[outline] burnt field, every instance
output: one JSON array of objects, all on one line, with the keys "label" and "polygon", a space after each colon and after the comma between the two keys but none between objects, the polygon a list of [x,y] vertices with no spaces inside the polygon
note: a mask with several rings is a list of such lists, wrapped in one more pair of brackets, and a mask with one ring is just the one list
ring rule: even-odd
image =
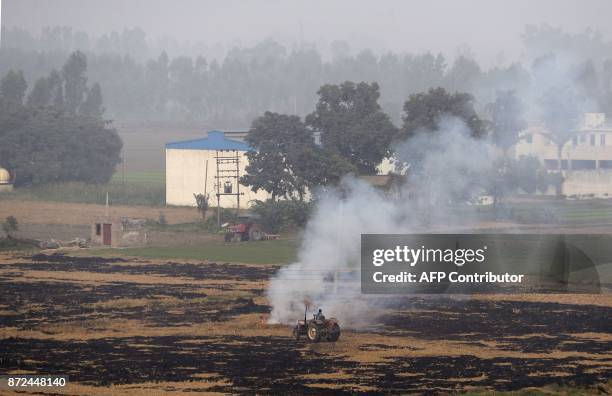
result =
[{"label": "burnt field", "polygon": [[398,299],[392,309],[381,311],[376,326],[344,332],[337,343],[308,344],[291,339],[288,326],[265,324],[270,309],[265,296],[266,283],[278,267],[216,263],[76,257],[43,254],[25,257],[0,256],[0,374],[14,373],[69,374],[70,386],[62,392],[74,394],[102,394],[203,391],[225,393],[406,393],[415,392],[442,393],[460,391],[508,391],[536,387],[552,391],[577,387],[593,392],[610,392],[612,373],[612,298],[606,295],[526,296],[492,296],[456,299],[419,297]]}]

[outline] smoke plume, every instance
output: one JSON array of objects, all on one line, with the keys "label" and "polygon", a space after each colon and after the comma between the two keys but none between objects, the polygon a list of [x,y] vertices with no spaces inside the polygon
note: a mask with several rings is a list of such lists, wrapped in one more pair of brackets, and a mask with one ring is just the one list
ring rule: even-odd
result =
[{"label": "smoke plume", "polygon": [[308,303],[311,311],[321,307],[325,313],[341,320],[344,328],[367,324],[373,313],[386,300],[377,296],[362,295],[360,291],[360,240],[362,233],[404,233],[433,231],[429,224],[440,226],[459,226],[461,220],[450,210],[450,204],[466,196],[469,190],[476,192],[490,174],[494,161],[495,149],[488,141],[472,139],[467,127],[458,119],[448,118],[441,121],[437,131],[423,131],[408,141],[395,147],[397,164],[408,168],[409,181],[392,197],[353,177],[345,178],[338,189],[322,195],[313,216],[307,225],[297,262],[281,269],[270,282],[268,296],[272,308],[270,323],[291,323],[304,314],[304,306]]}]

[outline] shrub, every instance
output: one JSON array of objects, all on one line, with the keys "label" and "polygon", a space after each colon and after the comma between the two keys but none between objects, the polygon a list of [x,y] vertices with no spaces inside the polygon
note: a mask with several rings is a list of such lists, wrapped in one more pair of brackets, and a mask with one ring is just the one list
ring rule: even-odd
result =
[{"label": "shrub", "polygon": [[311,212],[313,204],[310,202],[306,202],[295,199],[283,200],[275,201],[271,200],[263,201],[256,201],[252,207],[253,213],[259,217],[258,222],[265,232],[274,233],[290,231],[304,227],[307,222]]},{"label": "shrub", "polygon": [[11,234],[16,231],[18,231],[18,224],[17,219],[13,216],[8,216],[5,221],[2,225],[2,227],[8,238],[11,238]]},{"label": "shrub", "polygon": [[209,203],[209,199],[210,195],[208,194],[203,194],[199,193],[201,194],[193,194],[196,202],[197,208],[197,209],[200,213],[202,217],[202,220],[205,221],[206,219],[206,214],[210,206]]},{"label": "shrub", "polygon": [[158,219],[158,224],[163,227],[165,227],[167,225],[167,221],[164,213],[160,211]]}]

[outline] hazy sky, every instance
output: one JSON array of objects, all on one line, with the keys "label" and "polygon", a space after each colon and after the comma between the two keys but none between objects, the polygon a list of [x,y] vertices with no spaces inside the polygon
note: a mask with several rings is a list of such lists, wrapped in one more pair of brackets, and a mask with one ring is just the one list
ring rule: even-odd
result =
[{"label": "hazy sky", "polygon": [[589,27],[599,30],[607,37],[612,37],[612,1],[607,0],[162,0],[1,0],[2,6],[2,24],[10,27],[19,26],[38,34],[43,26],[66,25],[98,35],[127,27],[141,27],[151,40],[168,35],[182,41],[201,41],[208,45],[219,43],[249,45],[259,40],[271,37],[287,45],[307,41],[326,47],[334,40],[347,40],[354,51],[368,46],[378,52],[388,50],[417,52],[427,50],[454,56],[460,47],[469,46],[481,62],[495,63],[501,53],[506,61],[520,57],[522,48],[520,38],[526,24],[546,23],[573,32],[583,31]]}]

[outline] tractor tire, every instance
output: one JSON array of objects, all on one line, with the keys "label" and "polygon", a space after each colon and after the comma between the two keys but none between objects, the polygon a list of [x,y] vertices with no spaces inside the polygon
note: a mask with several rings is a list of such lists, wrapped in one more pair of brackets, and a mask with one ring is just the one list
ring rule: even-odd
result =
[{"label": "tractor tire", "polygon": [[227,242],[231,242],[233,237],[233,233],[227,232],[229,233],[225,233],[224,237],[224,241]]},{"label": "tractor tire", "polygon": [[260,241],[263,237],[263,235],[260,229],[256,228],[252,228],[249,232],[249,240],[252,241]]},{"label": "tractor tire", "polygon": [[310,342],[316,343],[320,341],[321,337],[321,332],[319,328],[316,324],[312,323],[308,325],[307,333],[307,337]]},{"label": "tractor tire", "polygon": [[328,337],[328,341],[332,342],[336,342],[339,338],[341,333],[339,325],[336,323],[335,323],[329,333]]},{"label": "tractor tire", "polygon": [[300,333],[297,329],[293,329],[293,336],[296,341],[299,341],[300,339]]}]

